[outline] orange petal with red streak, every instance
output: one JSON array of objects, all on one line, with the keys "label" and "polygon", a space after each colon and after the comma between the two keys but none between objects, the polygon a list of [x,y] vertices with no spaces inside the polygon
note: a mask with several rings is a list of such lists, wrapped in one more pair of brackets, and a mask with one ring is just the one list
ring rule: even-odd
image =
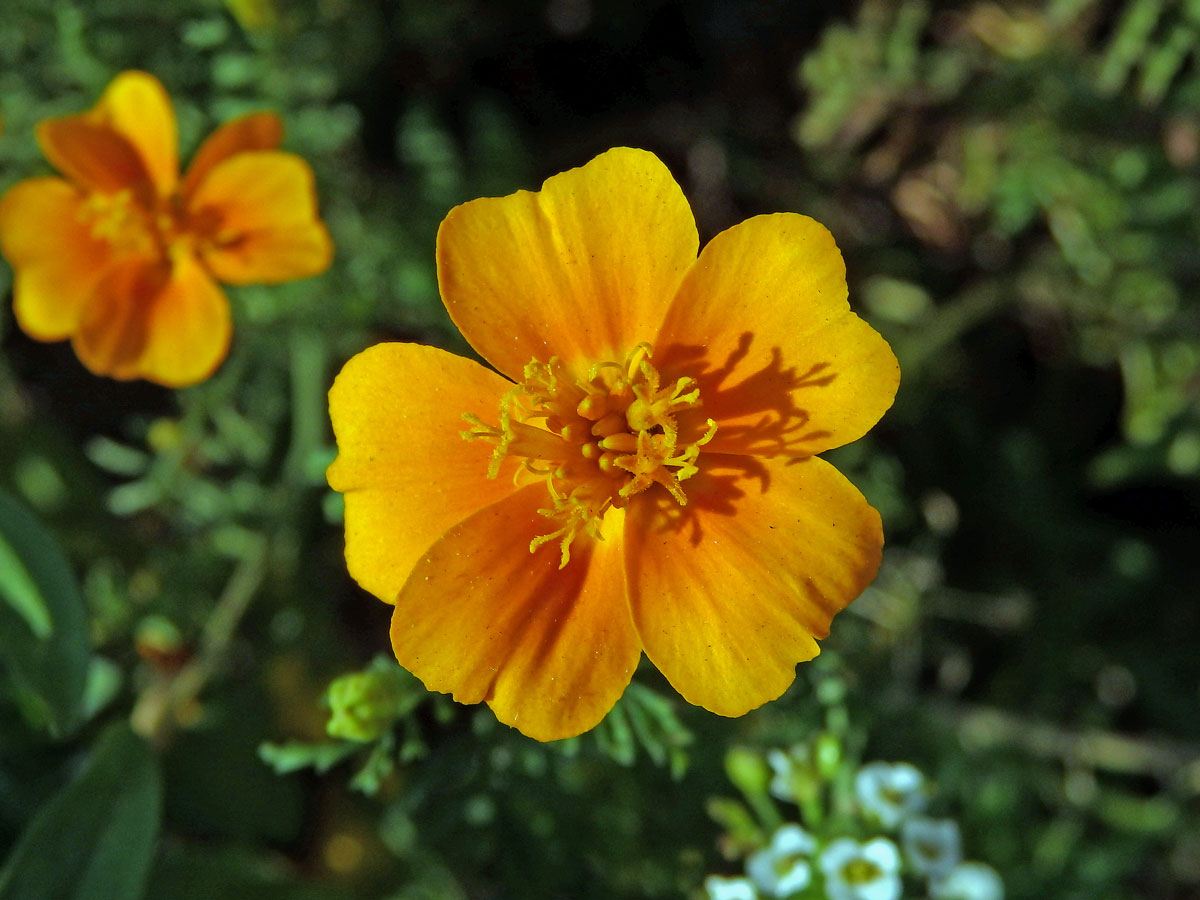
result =
[{"label": "orange petal with red streak", "polygon": [[170,98],[162,84],[152,75],[139,71],[126,71],[115,77],[88,116],[98,124],[106,125],[126,138],[136,151],[161,197],[173,192],[177,184],[179,171],[177,126]]},{"label": "orange petal with red streak", "polygon": [[199,221],[213,223],[208,229],[211,239],[200,247],[206,264],[217,278],[228,283],[276,282],[315,275],[327,268],[332,258],[332,245],[323,224],[318,220],[312,170],[300,157],[277,151],[249,151],[235,154],[212,168],[196,189],[190,201],[190,213]]},{"label": "orange petal with red streak", "polygon": [[147,170],[136,149],[127,138],[112,128],[92,121],[84,114],[51,119],[41,122],[36,129],[37,138],[45,156],[60,172],[84,188],[109,193],[130,189],[140,201],[147,202],[145,194],[151,184]]},{"label": "orange petal with red streak", "polygon": [[457,524],[420,559],[397,599],[391,633],[396,658],[431,690],[451,693],[460,703],[488,702],[499,720],[543,742],[573,736],[594,727],[618,700],[632,676],[641,652],[622,585],[621,514],[613,511],[602,540],[575,539],[569,564],[561,570],[557,544],[544,545],[531,555],[529,541],[555,527],[537,511],[546,504],[546,488],[538,483],[520,490]]},{"label": "orange petal with red streak", "polygon": [[215,166],[237,153],[274,149],[280,144],[283,134],[282,122],[276,114],[268,112],[258,112],[239,117],[221,125],[202,143],[186,173],[181,188],[181,193],[185,198],[189,197]]},{"label": "orange petal with red streak", "polygon": [[231,313],[226,295],[194,258],[182,254],[173,265],[170,278],[147,312],[147,341],[137,364],[137,376],[171,387],[183,387],[205,380],[215,371],[227,355],[232,335]]}]

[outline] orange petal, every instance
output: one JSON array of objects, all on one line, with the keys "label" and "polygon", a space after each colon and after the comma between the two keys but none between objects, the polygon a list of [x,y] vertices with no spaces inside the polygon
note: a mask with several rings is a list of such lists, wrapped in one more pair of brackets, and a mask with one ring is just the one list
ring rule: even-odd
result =
[{"label": "orange petal", "polygon": [[318,219],[312,171],[300,157],[277,151],[248,151],[233,155],[212,168],[193,193],[188,212],[198,222],[211,222],[212,241],[203,246],[204,261],[219,280],[235,283],[275,282],[314,275],[328,267],[333,249],[324,227]]},{"label": "orange petal", "polygon": [[754,217],[721,233],[707,245],[683,283],[656,342],[655,362],[664,374],[688,374],[698,379],[703,408],[700,418],[713,417],[720,427],[706,450],[764,456],[813,454],[859,439],[891,405],[899,382],[899,367],[886,341],[849,309],[843,259],[825,227],[804,216],[786,213]]},{"label": "orange petal", "polygon": [[205,262],[216,278],[225,283],[240,284],[277,283],[317,275],[327,269],[332,259],[333,247],[328,233],[321,221],[316,221],[295,226],[271,228],[243,233],[235,240],[217,249],[206,248],[204,255]]},{"label": "orange petal", "polygon": [[234,154],[249,151],[276,149],[282,139],[283,127],[279,117],[269,111],[244,115],[220,126],[201,144],[184,178],[180,193],[187,198],[215,166]]},{"label": "orange petal", "polygon": [[74,115],[45,120],[37,126],[36,135],[44,154],[54,167],[79,185],[94,190],[109,193],[130,189],[144,202],[143,191],[148,190],[149,178],[145,165],[134,146],[127,138],[112,128],[92,121],[85,115]]},{"label": "orange petal", "polygon": [[135,379],[139,374],[138,362],[145,349],[148,336],[148,312],[166,283],[168,275],[164,267],[135,258],[121,261],[112,266],[99,281],[83,309],[78,328],[72,336],[72,343],[77,356],[91,372],[123,380]]},{"label": "orange petal", "polygon": [[228,298],[194,258],[182,254],[174,263],[169,281],[157,295],[148,312],[146,345],[137,363],[137,376],[170,387],[182,387],[203,381],[214,372],[227,355],[232,335],[232,325]]},{"label": "orange petal", "polygon": [[107,126],[125,137],[137,153],[161,197],[173,193],[178,181],[178,142],[176,122],[170,98],[162,84],[153,75],[138,71],[126,71],[115,77],[88,116],[98,124]]},{"label": "orange petal", "polygon": [[85,198],[72,184],[60,178],[39,178],[19,182],[0,199],[0,249],[15,269],[14,288],[14,311],[21,328],[32,337],[47,341],[60,340],[70,336],[77,326],[84,305],[109,262],[109,244],[93,237],[80,209]]},{"label": "orange petal", "polygon": [[345,493],[346,560],[350,574],[364,589],[391,604],[422,553],[448,529],[475,511],[514,492],[510,471],[493,480],[486,477],[494,444],[480,440],[468,442],[459,434],[470,426],[461,416],[470,412],[492,420],[512,384],[479,364],[434,348],[411,344],[392,343],[373,346],[347,361],[329,393],[330,414],[340,455],[326,472],[332,489]]},{"label": "orange petal", "polygon": [[641,653],[622,586],[620,512],[611,515],[602,541],[575,540],[569,564],[560,571],[558,547],[552,543],[529,553],[529,542],[551,526],[536,510],[546,505],[546,488],[540,484],[528,486],[457,524],[421,558],[397,599],[390,635],[398,661],[434,691],[449,692],[463,704],[487,700],[499,720],[542,742],[569,737],[594,727],[615,704],[630,680]]},{"label": "orange petal", "polygon": [[472,346],[501,372],[517,379],[530,359],[557,356],[568,364],[623,359],[636,344],[651,340],[685,271],[695,260],[698,241],[690,207],[667,168],[650,152],[616,147],[579,168],[549,178],[538,193],[521,191],[507,197],[478,199],[453,208],[440,226],[437,242],[438,277],[442,296],[452,319]]},{"label": "orange petal", "polygon": [[73,342],[78,357],[92,372],[123,380],[142,378],[171,387],[183,387],[206,379],[227,355],[232,329],[227,297],[193,258],[181,255],[170,268],[138,260],[126,261],[115,266],[100,282],[86,308]]},{"label": "orange petal", "polygon": [[879,568],[883,541],[879,515],[838,471],[819,458],[762,460],[705,453],[701,457],[702,472],[684,483],[688,504],[680,509],[672,499],[646,492],[629,505],[626,522],[627,574],[633,616],[648,656],[685,699],[721,715],[738,716],[780,695],[793,682],[796,663],[813,658],[820,651],[814,639],[826,636],[832,617],[865,589]]}]

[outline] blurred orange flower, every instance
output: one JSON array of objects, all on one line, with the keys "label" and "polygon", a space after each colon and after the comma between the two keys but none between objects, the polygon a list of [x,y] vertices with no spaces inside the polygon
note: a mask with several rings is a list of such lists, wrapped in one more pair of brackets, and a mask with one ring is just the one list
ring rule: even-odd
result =
[{"label": "blurred orange flower", "polygon": [[312,172],[300,157],[276,150],[283,132],[279,118],[267,112],[248,115],[223,125],[202,144],[184,178],[179,177],[176,124],[170,100],[160,81],[147,73],[131,71],[114,78],[93,110],[42,122],[36,134],[45,156],[64,176],[22,180],[0,199],[0,248],[15,269],[14,300],[16,319],[26,334],[43,341],[71,340],[77,356],[91,371],[119,379],[143,378],[176,388],[206,379],[225,358],[232,335],[228,300],[216,281],[238,284],[286,281],[318,274],[328,267],[333,248],[317,213]]},{"label": "blurred orange flower", "polygon": [[332,488],[345,493],[346,558],[351,575],[368,591],[395,605],[390,634],[397,660],[433,690],[452,693],[461,703],[488,701],[500,720],[541,741],[566,737],[592,728],[621,696],[643,651],[687,700],[724,716],[739,715],[779,696],[794,679],[796,663],[814,657],[833,617],[866,587],[877,571],[883,547],[880,518],[851,483],[815,454],[861,437],[893,402],[900,371],[887,343],[849,309],[843,260],[828,230],[807,217],[789,213],[754,217],[716,236],[701,253],[690,207],[665,166],[649,152],[619,148],[545,182],[541,191],[472,201],[450,211],[437,234],[438,277],[445,306],[467,340],[499,373],[437,349],[409,344],[378,344],[348,361],[329,393],[339,455],[327,473]]}]

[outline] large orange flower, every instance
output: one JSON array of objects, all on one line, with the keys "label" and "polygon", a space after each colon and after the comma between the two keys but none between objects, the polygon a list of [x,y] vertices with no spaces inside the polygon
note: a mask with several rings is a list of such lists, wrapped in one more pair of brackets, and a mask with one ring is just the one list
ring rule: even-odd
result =
[{"label": "large orange flower", "polygon": [[0,201],[0,247],[15,269],[14,298],[16,319],[26,334],[43,341],[70,339],[79,358],[91,371],[120,379],[143,378],[173,387],[206,379],[226,356],[231,336],[230,306],[217,281],[235,284],[278,282],[317,274],[328,267],[332,250],[328,234],[317,216],[312,172],[301,158],[277,150],[283,128],[274,114],[257,113],[228,122],[204,141],[184,178],[179,177],[176,124],[169,97],[157,78],[134,70],[117,76],[91,111],[41,122],[37,135],[45,156],[66,178],[44,177],[18,182]]},{"label": "large orange flower", "polygon": [[792,213],[754,217],[718,235],[701,253],[690,207],[665,166],[649,152],[619,148],[545,182],[541,191],[473,201],[451,210],[437,234],[438,277],[445,306],[468,341],[499,373],[435,348],[399,343],[374,346],[348,361],[329,394],[339,454],[327,473],[331,487],[345,494],[347,568],[364,589],[395,605],[390,636],[398,661],[431,688],[467,703],[488,701],[500,720],[541,741],[574,735],[594,726],[622,695],[643,650],[685,699],[722,715],[739,715],[779,696],[794,679],[796,663],[814,657],[833,617],[866,587],[877,571],[883,543],[879,516],[845,478],[815,454],[861,437],[893,402],[899,367],[886,342],[848,308],[843,260],[826,228]]}]

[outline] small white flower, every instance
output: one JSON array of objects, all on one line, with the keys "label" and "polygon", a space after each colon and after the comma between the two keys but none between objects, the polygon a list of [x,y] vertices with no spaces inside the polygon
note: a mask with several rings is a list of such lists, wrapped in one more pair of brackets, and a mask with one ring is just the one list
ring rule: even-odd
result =
[{"label": "small white flower", "polygon": [[942,877],[930,879],[929,894],[932,900],[1004,900],[1004,887],[1001,879],[994,869],[982,863],[974,862],[965,862],[957,865]]},{"label": "small white flower", "polygon": [[809,859],[816,848],[815,839],[797,824],[785,824],[776,830],[768,847],[751,855],[747,860],[746,871],[758,889],[769,897],[784,898],[808,886],[812,878],[812,871]]},{"label": "small white flower", "polygon": [[905,857],[914,872],[936,878],[944,875],[961,861],[961,837],[958,825],[950,819],[935,819],[920,816],[907,819],[901,826],[901,841]]},{"label": "small white flower", "polygon": [[819,860],[820,867],[825,877],[825,887],[828,900],[899,900],[902,889],[899,873],[900,855],[895,845],[887,838],[877,838],[862,844],[850,838],[839,838],[829,844],[821,854]]},{"label": "small white flower", "polygon": [[704,885],[709,900],[759,900],[758,894],[750,880],[743,877],[727,877],[714,875],[706,877]]},{"label": "small white flower", "polygon": [[778,749],[773,749],[768,752],[767,760],[773,771],[772,779],[769,785],[769,792],[778,799],[793,802],[797,799],[793,782],[793,775],[795,767],[795,750],[788,752]]},{"label": "small white flower", "polygon": [[882,826],[889,829],[894,828],[904,819],[923,810],[927,799],[924,792],[925,780],[921,772],[909,763],[902,762],[893,764],[881,762],[872,762],[862,767],[855,777],[855,790],[861,809],[870,817],[877,819]]}]

